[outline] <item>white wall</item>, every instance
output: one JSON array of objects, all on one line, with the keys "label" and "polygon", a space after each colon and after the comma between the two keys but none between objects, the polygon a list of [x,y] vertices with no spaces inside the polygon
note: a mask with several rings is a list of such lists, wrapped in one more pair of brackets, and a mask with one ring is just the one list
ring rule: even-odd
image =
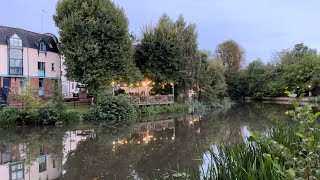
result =
[{"label": "white wall", "polygon": [[9,176],[10,178],[9,170],[9,166],[7,165],[0,165],[0,179],[3,180],[9,180],[10,179]]},{"label": "white wall", "polygon": [[8,73],[8,59],[7,46],[5,45],[0,45],[0,75],[7,75]]},{"label": "white wall", "polygon": [[[36,49],[29,48],[25,48],[23,49],[24,63],[24,75],[26,76],[37,77],[38,75],[38,62],[45,62],[45,76],[51,78],[59,78],[61,72],[60,57],[59,53],[49,52],[49,50],[45,56],[45,53],[39,53],[38,55],[38,50]],[[56,70],[52,71],[51,66],[52,63],[54,63],[55,69]]]}]

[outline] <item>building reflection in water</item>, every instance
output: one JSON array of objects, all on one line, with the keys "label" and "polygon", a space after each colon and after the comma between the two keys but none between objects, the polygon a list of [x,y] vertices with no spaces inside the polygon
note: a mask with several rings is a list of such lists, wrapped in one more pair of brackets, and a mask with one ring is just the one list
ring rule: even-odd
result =
[{"label": "building reflection in water", "polygon": [[79,142],[83,141],[90,137],[93,138],[96,136],[93,130],[83,130],[81,131],[67,131],[63,139],[63,157],[54,155],[53,150],[54,149],[41,145],[36,148],[32,147],[29,147],[28,143],[25,143],[7,146],[5,145],[0,145],[0,180],[47,180],[56,179],[64,175],[66,172],[63,168],[68,156],[68,154],[76,149]]}]

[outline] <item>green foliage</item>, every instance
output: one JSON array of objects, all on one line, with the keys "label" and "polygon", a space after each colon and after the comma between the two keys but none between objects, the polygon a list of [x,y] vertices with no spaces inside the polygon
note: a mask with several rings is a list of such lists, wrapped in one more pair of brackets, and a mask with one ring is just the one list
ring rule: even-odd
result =
[{"label": "green foliage", "polygon": [[177,84],[176,91],[177,92],[186,94],[188,89],[194,84],[201,63],[198,52],[196,26],[193,24],[187,24],[181,15],[175,22],[166,15],[163,15],[158,22],[157,26],[153,27],[146,27],[142,34],[142,38],[135,48],[135,53],[134,57],[137,65],[144,75],[152,79],[157,82],[169,82],[173,81]]},{"label": "green foliage", "polygon": [[3,128],[8,128],[13,127],[15,126],[17,121],[20,117],[20,113],[19,110],[18,110],[14,108],[4,108],[4,109],[0,111],[0,129]]},{"label": "green foliage", "polygon": [[200,92],[199,93],[199,101],[206,103],[209,103],[218,99],[221,99],[227,95],[226,90],[227,92],[227,85],[225,80],[224,73],[225,73],[222,64],[223,63],[219,60],[215,60],[213,61],[209,61],[207,66],[206,66],[202,69],[200,73],[202,78],[199,81]]},{"label": "green foliage", "polygon": [[90,110],[86,115],[85,113],[84,120],[87,121],[91,121],[104,123],[107,126],[115,128],[124,126],[129,125],[136,120],[137,116],[135,109],[127,97],[120,95],[116,96],[112,96],[112,95],[106,92],[105,92],[98,94],[98,98],[95,109]]},{"label": "green foliage", "polygon": [[233,98],[234,93],[236,92],[237,86],[236,86],[239,73],[242,65],[244,61],[244,55],[245,53],[243,49],[238,43],[233,40],[229,40],[222,43],[221,43],[217,46],[216,51],[217,58],[221,59],[223,67],[224,67],[225,71],[225,79],[227,84],[228,90],[228,94]]},{"label": "green foliage", "polygon": [[68,123],[66,124],[70,123],[79,122],[81,119],[82,114],[77,113],[79,112],[70,111],[66,111],[61,114],[61,119],[60,119],[62,123]]},{"label": "green foliage", "polygon": [[84,0],[80,1],[70,0],[60,0],[57,5],[56,12],[54,19],[57,26],[60,30],[59,33],[62,44],[62,52],[65,59],[65,64],[68,78],[88,85],[92,90],[97,91],[101,88],[107,88],[104,86],[114,80],[133,81],[139,78],[140,75],[132,60],[132,41],[128,29],[128,21],[122,9],[118,8],[111,0]]},{"label": "green foliage", "polygon": [[40,124],[45,125],[53,125],[61,119],[62,110],[58,108],[60,107],[55,105],[57,104],[50,102],[49,102],[42,106],[40,107],[38,111],[38,116],[36,117],[38,120]]},{"label": "green foliage", "polygon": [[250,63],[244,71],[240,78],[235,77],[231,83],[232,87],[228,84],[229,89],[227,90],[233,89],[232,93],[228,95],[236,98],[246,96],[258,97],[269,96],[284,96],[283,91],[286,90],[294,90],[298,93],[305,93],[313,90],[315,96],[320,93],[320,58],[317,54],[316,50],[310,48],[302,44],[296,44],[293,49],[284,50],[276,54],[274,58],[276,62],[265,64],[259,59]]},{"label": "green foliage", "polygon": [[271,162],[278,172],[293,178],[312,179],[320,179],[320,174],[319,170],[320,166],[320,128],[317,120],[320,115],[320,112],[316,113],[312,113],[312,105],[299,106],[304,94],[301,94],[297,99],[297,95],[287,91],[287,92],[293,99],[290,103],[294,106],[294,110],[290,110],[288,114],[290,114],[297,125],[292,127],[273,130],[270,136],[259,138],[251,136],[267,153]]},{"label": "green foliage", "polygon": [[137,106],[136,109],[137,113],[143,116],[147,116],[159,114],[172,113],[183,113],[188,111],[189,105],[185,103],[173,103],[175,104],[167,105],[161,105],[143,106]]},{"label": "green foliage", "polygon": [[0,111],[0,117],[1,121],[0,123],[0,127],[5,128],[12,127],[16,125],[20,126],[35,125],[54,125],[57,123],[65,122],[80,121],[80,115],[71,116],[72,113],[67,112],[64,104],[59,80],[54,85],[52,91],[52,98],[48,101],[44,101],[37,97],[33,92],[32,86],[29,84],[25,85],[25,87],[21,89],[18,93],[14,98],[22,103],[21,109],[14,109],[10,108]]}]

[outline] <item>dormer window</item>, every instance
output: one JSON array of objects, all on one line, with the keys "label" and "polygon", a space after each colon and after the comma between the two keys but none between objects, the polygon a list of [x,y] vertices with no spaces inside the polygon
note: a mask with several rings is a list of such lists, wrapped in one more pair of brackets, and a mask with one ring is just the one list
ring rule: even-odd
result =
[{"label": "dormer window", "polygon": [[39,46],[39,52],[42,52],[46,53],[47,49],[46,45],[44,41],[40,41]]},{"label": "dormer window", "polygon": [[10,39],[10,46],[13,47],[22,48],[22,41],[18,35],[16,34],[14,34]]}]

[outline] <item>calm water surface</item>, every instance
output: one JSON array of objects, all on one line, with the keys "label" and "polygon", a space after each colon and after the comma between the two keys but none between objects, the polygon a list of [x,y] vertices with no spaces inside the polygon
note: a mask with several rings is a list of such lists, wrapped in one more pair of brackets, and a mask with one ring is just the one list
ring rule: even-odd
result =
[{"label": "calm water surface", "polygon": [[13,130],[0,132],[0,180],[22,179],[26,180],[67,179],[73,180],[106,179],[145,179],[161,175],[172,170],[189,171],[199,171],[206,166],[208,149],[220,143],[229,144],[239,143],[246,139],[251,130],[263,131],[275,125],[277,121],[283,119],[284,113],[289,106],[277,105],[258,104],[237,104],[229,109],[218,112],[211,112],[202,116],[196,115],[184,115],[173,118],[166,118],[160,121],[136,124],[127,130],[114,135],[104,128],[92,125],[79,125],[56,127],[18,128]]}]

